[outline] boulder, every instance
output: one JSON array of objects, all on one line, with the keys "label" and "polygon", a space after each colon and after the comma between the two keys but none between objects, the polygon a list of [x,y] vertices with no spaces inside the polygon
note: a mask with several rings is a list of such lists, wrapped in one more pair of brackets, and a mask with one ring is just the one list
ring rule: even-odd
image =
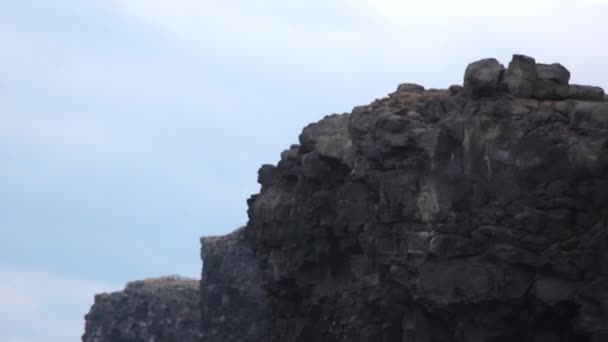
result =
[{"label": "boulder", "polygon": [[456,95],[462,92],[463,90],[463,86],[459,85],[451,85],[449,88],[451,95]]},{"label": "boulder", "polygon": [[321,157],[344,162],[349,148],[351,144],[347,131],[348,123],[348,116],[335,114],[326,117],[317,123],[309,125],[303,130],[299,138],[303,153],[314,151]]},{"label": "boulder", "polygon": [[526,98],[530,98],[534,93],[534,86],[537,78],[536,65],[535,60],[530,57],[522,55],[514,55],[512,60],[509,65],[502,80],[502,86],[507,92],[517,97]]},{"label": "boulder", "polygon": [[421,93],[425,91],[424,87],[420,85],[412,83],[404,83],[399,85],[396,91],[398,93],[402,92],[406,92]]},{"label": "boulder", "polygon": [[258,183],[264,187],[270,185],[275,178],[276,172],[276,166],[268,164],[265,164],[259,169],[258,174]]},{"label": "boulder", "polygon": [[567,99],[581,100],[586,101],[602,101],[605,95],[603,89],[599,87],[592,86],[578,85],[570,85],[568,88],[568,92],[566,96]]},{"label": "boulder", "polygon": [[538,81],[546,81],[554,83],[563,85],[567,85],[570,79],[570,73],[565,67],[558,63],[547,64],[538,63],[536,66],[536,76]]},{"label": "boulder", "polygon": [[497,92],[499,83],[503,74],[504,68],[496,59],[483,59],[476,62],[469,64],[465,71],[464,82],[464,90],[467,95],[475,98],[488,96],[492,96]]},{"label": "boulder", "polygon": [[552,64],[544,64],[538,63],[536,66],[536,74],[537,78],[534,87],[533,97],[540,99],[558,100],[568,98],[569,92],[568,84],[570,77],[570,72],[560,64],[556,63]]}]

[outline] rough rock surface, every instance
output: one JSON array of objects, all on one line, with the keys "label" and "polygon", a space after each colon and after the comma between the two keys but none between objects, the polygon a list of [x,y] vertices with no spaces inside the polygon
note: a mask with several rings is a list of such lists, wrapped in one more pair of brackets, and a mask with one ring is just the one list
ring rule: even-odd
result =
[{"label": "rough rock surface", "polygon": [[521,55],[515,55],[510,63],[502,82],[505,90],[510,93],[516,96],[525,98],[530,97],[534,94],[534,86],[537,79],[536,64],[534,59],[530,57]]},{"label": "rough rock surface", "polygon": [[269,337],[262,341],[285,342],[513,342],[608,342],[608,102],[601,88],[569,85],[569,72],[559,64],[538,64],[531,58],[517,55],[506,70],[495,60],[483,60],[468,67],[463,87],[427,91],[412,85],[402,86],[397,92],[346,114],[330,116],[305,128],[298,144],[285,151],[277,165],[264,165],[258,175],[263,190],[249,199],[249,220],[246,231],[259,260],[270,309]]},{"label": "rough rock surface", "polygon": [[498,91],[498,86],[504,72],[504,67],[495,59],[484,59],[470,64],[465,71],[464,87],[468,94],[475,97],[482,96],[488,96],[492,95]]},{"label": "rough rock surface", "polygon": [[201,256],[204,262],[204,270],[200,282],[175,276],[133,282],[128,284],[124,291],[97,295],[94,304],[86,318],[85,334],[82,339],[86,342],[247,342],[266,341],[267,317],[265,295],[261,287],[261,278],[254,254],[246,238],[244,229],[240,229],[226,236],[202,238]]},{"label": "rough rock surface", "polygon": [[261,279],[253,252],[246,238],[244,229],[240,229],[230,234],[220,237],[206,237],[201,239],[201,254],[204,264],[200,289],[203,342],[259,342],[266,341],[267,328],[266,323],[267,318],[265,296],[261,286]]},{"label": "rough rock surface", "polygon": [[172,276],[132,282],[127,285],[124,291],[95,295],[95,302],[90,311],[85,317],[86,321],[85,332],[82,338],[83,342],[197,342],[201,341],[200,324],[199,297],[199,286],[198,281]]}]

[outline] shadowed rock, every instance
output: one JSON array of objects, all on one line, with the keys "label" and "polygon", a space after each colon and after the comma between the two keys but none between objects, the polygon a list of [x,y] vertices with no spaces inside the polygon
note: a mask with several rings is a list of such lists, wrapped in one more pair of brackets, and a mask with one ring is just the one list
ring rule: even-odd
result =
[{"label": "shadowed rock", "polygon": [[511,61],[502,81],[506,91],[518,97],[527,98],[531,97],[534,92],[534,87],[537,79],[536,64],[533,58],[521,55],[514,55],[512,61]]},{"label": "shadowed rock", "polygon": [[403,92],[409,92],[420,93],[425,91],[424,87],[420,85],[412,83],[405,83],[399,85],[396,92],[398,93]]},{"label": "shadowed rock", "polygon": [[549,64],[545,64],[538,63],[536,66],[536,76],[538,81],[543,81],[552,82],[558,84],[567,85],[569,81],[570,77],[570,73],[565,67],[558,63]]},{"label": "shadowed rock", "polygon": [[202,342],[257,342],[266,341],[266,321],[267,317],[265,297],[261,287],[261,278],[253,252],[247,241],[244,229],[240,229],[230,234],[219,237],[206,237],[201,239],[201,255],[204,265],[201,282],[200,292],[201,298],[201,329],[203,333]]},{"label": "shadowed rock", "polygon": [[154,278],[129,283],[123,291],[96,295],[94,304],[85,318],[86,322],[85,333],[82,338],[82,342],[148,342],[152,341],[181,342],[199,342],[201,338],[200,330],[199,287],[198,281],[174,276]]},{"label": "shadowed rock", "polygon": [[257,177],[262,190],[248,200],[248,225],[226,236],[202,238],[203,272],[200,289],[200,313],[191,306],[199,303],[196,282],[166,279],[132,283],[121,293],[99,295],[88,317],[84,342],[156,341],[251,342],[601,342],[608,340],[608,100],[602,88],[569,84],[570,72],[559,64],[539,64],[532,58],[516,54],[506,70],[496,59],[484,59],[467,66],[463,86],[452,86],[447,90],[426,89],[406,82],[389,96],[352,110],[349,114],[331,115],[304,128],[297,144],[283,151],[278,165],[262,165]]},{"label": "shadowed rock", "polygon": [[496,59],[485,59],[469,64],[465,72],[464,81],[464,89],[467,94],[473,97],[491,96],[497,92],[499,83],[501,79],[504,68]]},{"label": "shadowed rock", "polygon": [[[565,67],[558,63],[548,64],[537,63],[533,58],[522,55],[514,55],[506,71],[502,67],[495,59],[485,59],[470,64],[465,73],[464,89],[466,95],[475,98],[492,96],[497,92],[505,92],[520,98],[530,98],[552,100],[568,100],[603,101],[605,96],[603,89],[599,87],[580,85],[569,85],[570,73]],[[458,91],[452,91],[453,95]]]},{"label": "shadowed rock", "polygon": [[[312,341],[335,342],[399,341],[418,342],[600,342],[608,339],[608,111],[601,88],[568,84],[570,73],[560,64],[537,64],[532,58],[516,55],[505,72],[496,59],[480,60],[467,67],[464,88],[425,91],[409,85],[385,98],[357,107],[348,115],[327,117],[303,130],[298,148],[291,148],[290,160],[282,160],[270,173],[267,165],[261,171],[262,191],[249,200],[249,220],[246,231],[252,242],[261,268],[270,314],[268,342]],[[332,141],[331,148],[319,148],[318,141]]]},{"label": "shadowed rock", "polygon": [[566,99],[570,99],[588,101],[603,101],[605,96],[603,88],[592,86],[574,85],[570,85],[568,88],[568,92],[565,96]]}]

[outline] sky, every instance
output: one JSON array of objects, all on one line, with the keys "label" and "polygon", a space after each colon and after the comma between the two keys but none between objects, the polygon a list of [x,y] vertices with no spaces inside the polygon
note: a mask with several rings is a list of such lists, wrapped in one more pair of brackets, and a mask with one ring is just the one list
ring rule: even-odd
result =
[{"label": "sky", "polygon": [[257,170],[263,163],[276,163],[282,150],[295,143],[302,128],[328,114],[342,113],[392,92],[399,83],[411,82],[438,89],[461,83],[467,63],[491,56],[507,65],[513,53],[529,55],[544,63],[560,62],[572,72],[571,82],[608,87],[608,0],[545,1],[541,0],[482,1],[312,0],[303,1],[189,0],[0,0],[0,242],[0,342],[77,342],[84,330],[84,318],[96,293],[121,289],[130,280],[173,274],[200,277],[199,236],[224,234],[246,224],[246,198],[258,191]]}]

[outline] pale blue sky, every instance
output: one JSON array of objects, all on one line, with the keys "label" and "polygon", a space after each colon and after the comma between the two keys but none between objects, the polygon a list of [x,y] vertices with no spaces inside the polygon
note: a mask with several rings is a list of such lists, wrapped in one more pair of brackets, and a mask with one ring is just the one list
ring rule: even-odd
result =
[{"label": "pale blue sky", "polygon": [[226,233],[246,222],[246,198],[257,191],[256,172],[261,163],[275,163],[282,149],[296,142],[301,127],[327,114],[344,112],[391,92],[401,82],[417,82],[429,87],[444,87],[460,82],[467,63],[485,57],[498,57],[506,66],[512,53],[526,53],[543,62],[562,62],[574,74],[571,81],[608,87],[607,1],[481,1],[311,0],[307,1],[103,0],[0,0],[0,232],[3,244],[0,254],[0,342],[76,342],[83,330],[83,317],[96,292],[121,288],[128,280],[177,273],[195,278],[200,274],[199,236]]}]

